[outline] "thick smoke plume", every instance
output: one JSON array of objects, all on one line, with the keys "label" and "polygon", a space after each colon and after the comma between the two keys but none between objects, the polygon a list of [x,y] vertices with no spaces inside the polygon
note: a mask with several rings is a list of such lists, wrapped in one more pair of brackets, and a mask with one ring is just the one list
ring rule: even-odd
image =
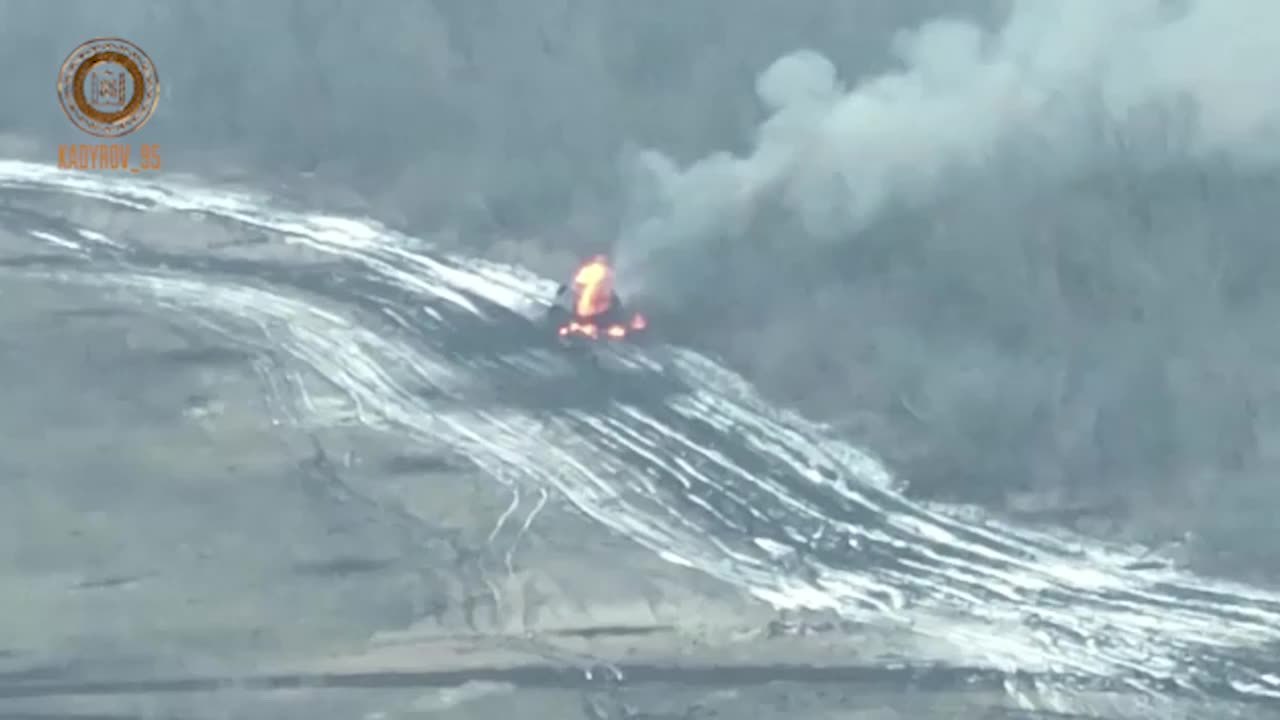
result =
[{"label": "thick smoke plume", "polygon": [[1280,4],[1265,0],[1029,0],[1014,2],[993,30],[959,19],[938,19],[895,37],[896,68],[847,80],[823,54],[805,49],[780,58],[759,75],[754,89],[766,115],[745,151],[717,153],[683,166],[659,151],[636,153],[630,162],[631,214],[617,246],[621,274],[648,303],[670,306],[666,325],[682,327],[688,341],[712,346],[785,401],[822,413],[887,458],[918,490],[1094,522],[1116,522],[1167,538],[1191,529],[1228,544],[1262,527],[1278,500],[1269,488],[1280,434],[1274,319],[1280,312],[1280,250],[1275,242],[1280,186]]},{"label": "thick smoke plume", "polygon": [[[653,314],[655,330],[725,357],[780,402],[826,418],[886,459],[918,492],[1053,508],[1099,507],[1123,519],[1126,506],[1172,534],[1192,528],[1273,565],[1280,429],[1280,334],[1280,259],[1276,121],[1280,92],[1280,4],[1272,0],[712,0],[684,3],[468,0],[405,5],[306,0],[154,3],[122,0],[108,4],[0,4],[0,26],[17,29],[0,48],[11,101],[0,107],[0,149],[51,162],[58,144],[81,138],[57,107],[52,78],[67,52],[91,36],[118,35],[139,43],[157,63],[164,89],[156,115],[131,141],[162,144],[167,172],[228,177],[335,212],[368,214],[415,233],[455,239],[461,251],[516,262],[560,278],[582,257],[617,241],[620,291]],[[631,146],[663,149],[632,154],[620,179],[617,151]]]},{"label": "thick smoke plume", "polygon": [[777,204],[801,220],[807,239],[837,241],[863,229],[893,205],[918,206],[980,171],[1014,159],[1051,172],[1078,173],[1114,152],[1123,137],[1132,162],[1165,163],[1185,159],[1223,159],[1244,168],[1270,165],[1280,159],[1280,14],[1280,4],[1249,0],[1075,0],[1071,2],[1017,1],[1000,29],[990,32],[971,22],[941,18],[897,37],[894,47],[901,69],[845,84],[831,61],[817,52],[802,50],[778,59],[759,76],[755,90],[768,115],[747,155],[716,154],[682,168],[659,151],[644,152],[637,159],[639,219],[622,240],[619,252],[625,266],[642,266],[652,255],[744,232],[766,204]]}]

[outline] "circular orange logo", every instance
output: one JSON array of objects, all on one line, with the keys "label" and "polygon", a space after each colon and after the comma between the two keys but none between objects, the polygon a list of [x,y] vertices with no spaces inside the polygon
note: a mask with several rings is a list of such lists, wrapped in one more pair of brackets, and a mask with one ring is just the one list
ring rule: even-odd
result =
[{"label": "circular orange logo", "polygon": [[72,123],[85,132],[98,137],[118,137],[131,133],[144,125],[152,114],[159,98],[159,78],[151,59],[136,45],[119,38],[97,38],[84,43],[71,52],[60,68],[57,81],[57,92],[62,109]]}]

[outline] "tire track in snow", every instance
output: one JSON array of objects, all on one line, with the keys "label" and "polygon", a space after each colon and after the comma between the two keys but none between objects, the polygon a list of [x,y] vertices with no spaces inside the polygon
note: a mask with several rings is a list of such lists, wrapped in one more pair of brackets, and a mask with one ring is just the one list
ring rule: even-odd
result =
[{"label": "tire track in snow", "polygon": [[[30,234],[75,258],[59,263],[37,257],[26,270],[124,290],[210,324],[222,332],[298,359],[349,396],[358,421],[464,451],[495,478],[553,487],[589,515],[674,561],[690,564],[783,607],[829,608],[866,622],[897,623],[928,640],[921,650],[958,665],[981,663],[997,668],[1127,678],[1153,693],[1181,686],[1239,697],[1280,698],[1280,595],[1163,568],[1135,570],[1136,554],[908,501],[876,462],[801,417],[766,406],[740,378],[689,351],[670,350],[676,380],[646,368],[640,389],[668,381],[664,392],[583,406],[536,391],[573,366],[523,344],[538,336],[527,318],[535,317],[556,283],[517,270],[461,257],[367,221],[288,211],[251,195],[183,185],[94,178],[23,163],[0,162],[0,187],[96,200],[137,212],[163,211],[196,214],[260,232],[333,259],[333,264],[315,272],[278,262],[237,259],[209,250],[172,251],[110,238],[93,228],[58,227],[55,218]],[[505,403],[478,390],[496,381],[523,384],[542,405]],[[318,305],[320,298],[337,307],[378,313],[398,330],[392,336]],[[647,358],[618,358],[624,369],[639,370]],[[517,343],[489,342],[512,333]]]}]

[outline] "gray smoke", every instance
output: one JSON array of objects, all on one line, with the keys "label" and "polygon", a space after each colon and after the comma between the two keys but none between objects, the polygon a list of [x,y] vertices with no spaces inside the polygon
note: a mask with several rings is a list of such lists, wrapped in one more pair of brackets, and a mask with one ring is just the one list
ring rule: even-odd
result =
[{"label": "gray smoke", "polygon": [[[123,0],[109,4],[0,4],[9,102],[0,107],[0,148],[48,163],[59,144],[81,138],[56,105],[52,75],[69,51],[89,37],[116,34],[141,44],[157,64],[165,91],[156,115],[132,140],[163,145],[167,172],[231,177],[336,212],[366,214],[418,234],[455,238],[460,250],[518,262],[562,278],[577,259],[618,238],[620,291],[655,316],[654,327],[675,340],[717,351],[781,402],[827,418],[887,459],[917,490],[996,500],[1027,490],[1055,508],[1081,497],[1167,508],[1171,529],[1220,529],[1267,563],[1280,556],[1271,544],[1280,443],[1280,334],[1280,261],[1276,121],[1279,5],[1269,0],[705,0],[679,5],[622,0],[373,4],[328,0],[206,3]],[[630,153],[619,183],[618,150],[632,145],[663,150]]]},{"label": "gray smoke", "polygon": [[895,37],[896,68],[843,80],[835,62],[804,49],[778,59],[757,77],[755,92],[765,114],[747,148],[681,164],[659,151],[636,152],[630,163],[631,214],[616,248],[624,289],[670,311],[661,325],[718,352],[762,383],[777,399],[823,415],[881,454],[920,492],[1007,504],[1165,538],[1191,529],[1261,559],[1275,547],[1254,540],[1278,502],[1272,487],[1280,428],[1273,320],[1280,312],[1280,251],[1274,241],[1280,191],[1280,5],[1266,0],[1028,0],[1013,2],[992,31],[974,22],[942,18]]},{"label": "gray smoke", "polygon": [[[1078,174],[1113,152],[1122,138],[1131,161],[1154,163],[1219,157],[1241,167],[1269,166],[1280,159],[1280,7],[1264,0],[1075,0],[1068,2],[1017,0],[1001,27],[991,32],[969,21],[939,19],[896,37],[897,70],[845,84],[832,63],[820,53],[804,49],[780,58],[759,75],[755,90],[769,117],[758,128],[751,151],[741,156],[717,153],[682,168],[658,150],[636,157],[640,217],[619,243],[620,263],[634,269],[656,253],[744,231],[767,203],[779,204],[799,219],[808,239],[838,240],[865,228],[895,203],[916,207],[977,172],[1012,160],[1062,174]],[[625,275],[644,276],[640,267]]]}]

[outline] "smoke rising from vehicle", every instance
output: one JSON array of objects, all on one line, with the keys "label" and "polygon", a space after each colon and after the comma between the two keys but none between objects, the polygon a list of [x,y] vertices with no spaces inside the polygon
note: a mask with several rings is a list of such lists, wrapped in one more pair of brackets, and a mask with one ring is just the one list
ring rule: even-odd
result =
[{"label": "smoke rising from vehicle", "polygon": [[[335,213],[369,215],[398,228],[564,280],[581,259],[614,246],[619,295],[650,317],[653,334],[717,352],[779,402],[835,421],[858,443],[879,453],[917,490],[999,500],[1028,486],[1046,507],[1071,509],[1082,494],[1111,509],[1127,497],[1176,530],[1217,528],[1262,562],[1275,564],[1273,522],[1280,391],[1274,318],[1280,313],[1280,210],[1276,163],[1277,4],[1269,0],[893,0],[708,0],[680,6],[632,2],[420,3],[411,8],[337,2],[164,4],[126,0],[67,13],[36,2],[0,7],[4,27],[23,28],[0,48],[16,99],[0,109],[0,148],[47,163],[56,145],[78,137],[58,108],[50,76],[69,50],[93,35],[115,34],[140,44],[156,62],[165,87],[158,112],[133,141],[162,144],[169,172],[228,178]],[[629,154],[619,174],[619,149],[658,148]]]},{"label": "smoke rising from vehicle", "polygon": [[[1191,528],[1241,548],[1275,500],[1265,488],[1280,424],[1261,397],[1280,388],[1271,353],[1280,257],[1273,244],[1280,151],[1280,38],[1280,6],[1260,0],[1012,2],[1004,19],[992,25],[941,17],[895,37],[896,69],[842,80],[837,63],[810,49],[784,55],[759,74],[754,88],[765,115],[745,151],[715,153],[685,165],[657,149],[635,153],[629,165],[630,215],[617,247],[620,291],[672,309],[668,325],[690,318],[688,336],[711,345],[783,399],[822,413],[884,454],[918,490],[965,498],[984,497],[1032,512],[1051,508],[1056,518],[1141,520],[1143,531],[1167,538]],[[1195,520],[1180,506],[1197,505]]]},{"label": "smoke rising from vehicle", "polygon": [[622,237],[619,253],[625,272],[666,251],[689,252],[715,238],[742,234],[765,206],[776,203],[799,220],[807,238],[838,241],[868,226],[892,206],[925,203],[979,171],[1012,161],[1063,174],[1079,173],[1124,145],[1132,161],[1161,163],[1189,159],[1224,159],[1244,169],[1273,164],[1280,156],[1280,37],[1271,30],[1280,19],[1280,5],[1248,1],[1084,0],[1077,2],[1014,1],[1002,26],[991,32],[972,22],[941,18],[898,36],[893,46],[901,68],[846,84],[831,61],[819,53],[804,49],[780,58],[759,75],[755,91],[769,117],[758,128],[751,151],[743,155],[718,153],[682,167],[658,150],[640,153],[635,160],[640,219]]}]

